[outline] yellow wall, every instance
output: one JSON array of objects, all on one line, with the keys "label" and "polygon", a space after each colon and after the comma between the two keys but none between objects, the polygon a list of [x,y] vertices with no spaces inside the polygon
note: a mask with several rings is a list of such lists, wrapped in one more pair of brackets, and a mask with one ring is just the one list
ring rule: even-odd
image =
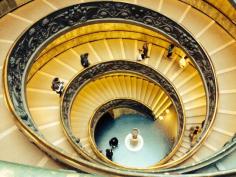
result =
[{"label": "yellow wall", "polygon": [[158,118],[157,123],[159,123],[164,130],[166,134],[169,138],[173,138],[177,137],[178,125],[177,127],[178,123],[176,113],[176,112],[173,105],[169,108],[170,112],[169,113],[165,115],[163,120],[159,120]]}]

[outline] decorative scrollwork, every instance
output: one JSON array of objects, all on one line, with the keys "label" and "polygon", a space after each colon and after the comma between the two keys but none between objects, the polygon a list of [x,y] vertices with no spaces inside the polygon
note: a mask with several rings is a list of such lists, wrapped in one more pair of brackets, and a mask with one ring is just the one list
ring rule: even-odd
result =
[{"label": "decorative scrollwork", "polygon": [[128,99],[117,99],[110,101],[101,106],[95,113],[92,119],[93,119],[91,123],[91,128],[94,129],[95,129],[96,123],[101,117],[103,115],[107,112],[112,109],[119,108],[130,108],[139,111],[140,113],[144,113],[144,114],[149,116],[149,117],[153,118],[152,110],[149,109],[149,108],[142,104],[136,101]]},{"label": "decorative scrollwork", "polygon": [[[170,82],[159,73],[153,69],[140,63],[130,61],[122,60],[117,60],[113,61],[109,61],[97,64],[90,67],[86,69],[75,77],[68,85],[64,93],[62,101],[61,114],[62,121],[64,122],[66,132],[71,138],[73,135],[70,124],[70,110],[72,106],[73,101],[79,91],[83,86],[85,84],[97,77],[101,75],[108,74],[112,72],[132,72],[143,75],[148,79],[152,80],[156,84],[160,85],[170,98],[172,102],[176,109],[178,117],[178,126],[179,126],[177,139],[179,139],[181,135],[184,130],[184,116],[182,104],[178,95],[175,89]],[[109,106],[114,106],[118,102],[123,103],[120,101],[113,101],[115,102],[110,102],[100,109],[100,113],[102,112],[104,113]]]},{"label": "decorative scrollwork", "polygon": [[[165,35],[169,36],[181,45],[193,59],[203,76],[206,83],[208,96],[210,101],[209,104],[209,122],[212,119],[216,105],[216,84],[212,67],[208,58],[200,46],[192,36],[180,26],[168,18],[160,14],[149,9],[130,4],[115,2],[94,2],[92,3],[87,3],[71,6],[60,10],[53,13],[37,22],[29,29],[25,33],[18,41],[11,52],[9,61],[7,67],[7,79],[10,96],[14,106],[15,111],[17,112],[22,119],[29,121],[31,119],[28,114],[24,113],[26,109],[22,103],[25,99],[21,85],[23,85],[25,78],[22,78],[28,69],[29,63],[33,62],[32,56],[34,56],[39,48],[49,39],[55,35],[69,28],[92,20],[101,19],[105,20],[112,19],[112,20],[119,19],[128,20],[131,22],[138,22],[159,30]],[[32,124],[31,128],[37,129]]]},{"label": "decorative scrollwork", "polygon": [[[99,1],[101,2],[95,2],[85,3],[64,8],[54,12],[32,25],[17,41],[11,51],[7,62],[6,63],[6,77],[4,78],[7,85],[5,92],[6,92],[12,109],[15,113],[20,121],[24,123],[27,127],[37,134],[39,133],[37,128],[34,124],[31,116],[26,106],[25,89],[25,81],[30,67],[38,53],[47,42],[65,31],[69,30],[80,25],[84,25],[87,23],[94,23],[97,21],[120,21],[122,20],[128,23],[142,24],[144,26],[149,27],[162,33],[172,39],[184,49],[192,59],[201,74],[204,81],[208,100],[208,108],[206,124],[204,127],[203,132],[207,130],[207,127],[214,118],[217,104],[217,86],[214,71],[210,60],[204,51],[195,39],[182,27],[170,19],[159,13],[149,9],[135,5],[119,2]],[[90,70],[86,73],[86,77],[78,79],[78,83],[82,83],[85,79],[90,77],[97,73],[99,69],[109,67],[109,63]],[[160,79],[157,76],[144,71],[142,71],[142,66],[137,66],[137,70],[143,74],[156,80]],[[167,85],[165,80],[159,80],[160,85],[165,86],[165,90],[171,93],[174,93],[172,88]],[[66,94],[71,95],[77,88],[71,88]],[[123,65],[119,65],[124,70],[131,69],[129,66]],[[173,101],[178,101],[173,94],[171,94]],[[66,102],[63,106],[66,108],[70,105]]]}]

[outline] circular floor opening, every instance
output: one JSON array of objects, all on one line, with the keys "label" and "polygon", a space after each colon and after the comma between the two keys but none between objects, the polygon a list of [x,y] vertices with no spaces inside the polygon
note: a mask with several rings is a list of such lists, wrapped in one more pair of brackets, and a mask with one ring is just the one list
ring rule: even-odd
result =
[{"label": "circular floor opening", "polygon": [[[118,140],[118,146],[112,150],[112,161],[118,164],[126,167],[135,168],[146,168],[156,164],[163,159],[169,154],[173,147],[174,142],[168,135],[160,120],[155,120],[151,117],[134,110],[119,111],[119,113],[114,116],[114,114],[107,113],[102,116],[98,122],[95,129],[94,136],[97,147],[100,151],[106,158],[106,150],[111,148],[109,142],[112,138],[116,137]],[[132,134],[134,129],[138,130],[137,142],[131,142]]]}]

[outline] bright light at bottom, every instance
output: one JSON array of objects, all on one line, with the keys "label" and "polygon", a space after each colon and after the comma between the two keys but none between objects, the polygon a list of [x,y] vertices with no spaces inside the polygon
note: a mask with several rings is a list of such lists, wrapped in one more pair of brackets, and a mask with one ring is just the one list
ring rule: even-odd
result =
[{"label": "bright light at bottom", "polygon": [[159,116],[159,119],[162,120],[165,118],[163,116]]},{"label": "bright light at bottom", "polygon": [[167,114],[171,111],[168,109],[166,109],[165,112]]}]

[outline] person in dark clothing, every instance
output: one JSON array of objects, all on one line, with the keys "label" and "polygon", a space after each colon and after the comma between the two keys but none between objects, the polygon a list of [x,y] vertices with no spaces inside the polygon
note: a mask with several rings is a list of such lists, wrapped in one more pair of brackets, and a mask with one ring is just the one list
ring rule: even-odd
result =
[{"label": "person in dark clothing", "polygon": [[112,149],[106,149],[106,157],[110,160],[112,160],[113,154]]},{"label": "person in dark clothing", "polygon": [[175,47],[174,44],[170,44],[168,48],[167,54],[167,58],[170,58],[172,56],[174,47]]},{"label": "person in dark clothing", "polygon": [[64,82],[63,81],[59,81],[61,80],[57,77],[53,79],[51,87],[53,91],[54,91],[61,96],[63,92],[64,86]]},{"label": "person in dark clothing", "polygon": [[142,60],[143,59],[149,58],[148,53],[148,44],[146,43],[145,42],[142,49],[144,50],[142,50],[143,52],[141,56],[142,56]]},{"label": "person in dark clothing", "polygon": [[191,127],[190,130],[190,134],[189,135],[191,146],[192,146],[196,143],[200,133],[201,133],[201,128],[198,126],[194,126],[196,127]]},{"label": "person in dark clothing", "polygon": [[110,145],[112,149],[114,149],[118,147],[118,139],[115,137],[114,137],[109,141],[109,145]]},{"label": "person in dark clothing", "polygon": [[81,60],[81,64],[84,68],[89,67],[90,63],[89,64],[88,55],[90,54],[87,53],[82,54],[80,56]]},{"label": "person in dark clothing", "polygon": [[205,121],[204,119],[201,124],[201,128],[203,128]]},{"label": "person in dark clothing", "polygon": [[196,134],[198,133],[200,128],[198,127],[200,126],[196,126],[193,132],[194,135],[198,135]]}]

